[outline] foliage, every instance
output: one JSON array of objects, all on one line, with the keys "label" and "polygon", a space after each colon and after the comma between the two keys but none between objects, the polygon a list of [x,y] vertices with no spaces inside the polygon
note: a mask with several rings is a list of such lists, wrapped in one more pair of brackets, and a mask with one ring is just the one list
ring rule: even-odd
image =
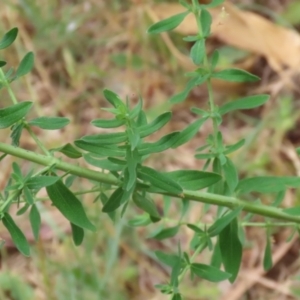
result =
[{"label": "foliage", "polygon": [[[208,4],[200,4],[196,1],[179,0],[186,11],[152,25],[148,30],[148,34],[157,34],[172,30],[181,24],[188,14],[193,14],[197,20],[198,32],[197,36],[188,36],[184,40],[194,42],[189,55],[196,66],[195,70],[187,75],[191,78],[183,91],[168,100],[174,104],[184,101],[194,87],[205,84],[208,91],[208,111],[194,106],[191,110],[199,118],[181,131],[169,133],[154,142],[149,142],[146,138],[160,130],[171,120],[172,114],[168,112],[161,113],[153,121],[148,122],[141,98],[134,108],[111,90],[106,89],[102,92],[110,107],[104,109],[113,115],[112,119],[98,119],[90,121],[93,126],[106,129],[119,128],[118,132],[88,135],[54,149],[47,149],[31,129],[35,126],[45,130],[57,130],[69,125],[69,119],[61,117],[39,117],[28,121],[28,115],[34,103],[30,102],[18,102],[9,84],[31,71],[34,65],[34,54],[30,52],[25,55],[15,72],[11,69],[4,73],[5,61],[0,61],[0,88],[8,89],[13,105],[0,109],[0,129],[11,128],[11,145],[0,143],[1,160],[8,154],[37,164],[44,167],[37,171],[31,170],[25,175],[17,163],[13,163],[11,177],[0,197],[0,219],[9,232],[18,250],[26,256],[30,256],[30,247],[24,234],[15,221],[17,217],[10,213],[10,205],[17,204],[21,206],[17,215],[24,214],[27,210],[34,237],[38,240],[41,223],[37,194],[44,187],[51,202],[70,223],[74,243],[77,247],[83,242],[85,230],[95,231],[96,228],[89,219],[80,200],[71,189],[64,177],[69,174],[91,180],[94,184],[95,198],[101,200],[103,213],[107,213],[113,221],[125,214],[129,205],[133,205],[144,212],[128,222],[132,226],[146,226],[151,223],[160,223],[163,218],[167,217],[167,212],[160,212],[151,194],[167,195],[182,202],[181,218],[171,227],[162,226],[150,237],[161,240],[176,236],[183,225],[195,232],[189,249],[182,251],[180,243],[174,253],[155,252],[157,259],[168,266],[171,270],[169,282],[157,286],[162,293],[169,294],[171,299],[184,299],[179,286],[187,272],[193,280],[196,277],[213,282],[228,280],[232,283],[237,278],[241,262],[243,247],[242,233],[245,219],[249,224],[249,216],[242,212],[254,213],[262,216],[266,222],[262,223],[266,230],[266,245],[263,264],[266,270],[272,268],[271,228],[277,224],[271,218],[285,221],[299,231],[299,208],[280,209],[280,205],[287,188],[296,188],[300,185],[298,177],[267,177],[247,178],[240,180],[238,168],[230,158],[230,154],[244,145],[244,139],[232,145],[225,145],[220,128],[224,115],[235,110],[249,109],[261,106],[269,99],[268,95],[252,95],[225,104],[218,108],[215,104],[211,81],[215,79],[238,82],[254,82],[260,79],[256,76],[243,70],[235,69],[218,70],[219,54],[217,50],[207,56],[205,44],[210,32],[212,19],[208,9],[222,4],[223,0],[213,0]],[[196,150],[195,157],[205,162],[204,170],[179,170],[171,172],[162,172],[145,165],[144,161],[150,155],[179,147],[193,139],[203,124],[210,121],[213,123],[213,131],[207,136],[206,143]],[[183,223],[183,218],[188,210],[190,201],[195,201],[219,206],[213,224],[193,223]],[[36,153],[19,148],[19,141],[23,130],[28,131],[44,154]],[[241,196],[245,197],[252,193],[258,198],[258,194],[268,193],[274,195],[274,202],[272,206],[262,205],[259,200],[255,202],[240,200]],[[9,47],[17,37],[18,29],[14,27],[4,35],[0,42],[0,50]],[[68,163],[54,155],[58,152],[72,159],[83,159],[99,171],[82,167],[76,162]],[[197,257],[206,248],[213,253],[210,265],[196,262]]]}]

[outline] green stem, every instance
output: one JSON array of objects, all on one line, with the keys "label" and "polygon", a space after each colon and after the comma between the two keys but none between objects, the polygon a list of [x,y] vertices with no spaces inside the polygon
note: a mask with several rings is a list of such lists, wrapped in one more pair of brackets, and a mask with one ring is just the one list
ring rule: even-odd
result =
[{"label": "green stem", "polygon": [[[288,222],[294,222],[300,224],[300,216],[289,215],[278,208],[249,202],[250,201],[244,201],[237,198],[219,195],[206,192],[185,190],[180,195],[175,193],[159,193],[182,199],[228,207],[228,208],[243,207],[243,210],[263,216],[272,218]],[[75,165],[65,162],[60,159],[53,157],[42,155],[3,143],[0,143],[0,152],[6,153],[41,165],[50,167],[54,165],[56,169],[67,172],[76,176],[103,183],[118,186],[120,183],[114,176]]]},{"label": "green stem", "polygon": [[18,102],[14,94],[8,81],[7,80],[3,71],[1,67],[0,70],[0,79],[3,84],[4,84],[7,89],[11,99],[13,103],[13,104],[17,104]]},{"label": "green stem", "polygon": [[24,129],[25,128],[36,143],[40,148],[46,155],[51,156],[50,152],[47,149],[34,133],[29,125],[25,123]]}]

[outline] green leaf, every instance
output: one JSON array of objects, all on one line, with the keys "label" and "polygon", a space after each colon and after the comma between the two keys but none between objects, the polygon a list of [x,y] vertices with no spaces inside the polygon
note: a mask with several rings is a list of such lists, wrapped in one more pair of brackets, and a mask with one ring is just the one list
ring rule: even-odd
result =
[{"label": "green leaf", "polygon": [[203,279],[207,280],[211,282],[218,282],[223,281],[231,277],[231,274],[228,273],[220,270],[212,266],[207,265],[198,263],[195,263],[191,264],[191,272],[197,276]]},{"label": "green leaf", "polygon": [[209,76],[208,75],[202,76],[197,75],[197,76],[188,81],[187,85],[186,83],[186,88],[180,93],[175,95],[170,98],[169,102],[173,104],[176,104],[184,101],[187,97],[190,92],[195,86],[200,85],[206,81]]},{"label": "green leaf", "polygon": [[179,171],[174,171],[162,174],[167,174],[167,176],[176,182],[184,189],[190,190],[194,191],[199,190],[212,185],[221,180],[222,178],[219,174],[207,172],[204,172],[196,170],[177,170]]},{"label": "green leaf", "polygon": [[107,159],[102,159],[100,160],[93,157],[94,156],[88,153],[89,154],[84,154],[83,156],[86,162],[90,164],[99,168],[111,171],[122,171],[124,168],[124,166],[115,163]]},{"label": "green leaf", "polygon": [[225,104],[219,108],[219,112],[222,116],[223,115],[231,111],[238,110],[242,110],[255,108],[260,106],[267,102],[269,100],[270,96],[265,94],[259,94],[261,95],[257,95],[245,97]]},{"label": "green leaf", "polygon": [[78,246],[82,244],[84,237],[84,229],[80,227],[79,227],[71,222],[70,224],[71,224],[72,235],[73,241],[76,247],[77,246]]},{"label": "green leaf", "polygon": [[17,78],[25,75],[31,71],[34,65],[34,56],[33,52],[28,52],[21,61],[19,66],[16,71],[16,76]]},{"label": "green leaf", "polygon": [[62,117],[38,117],[28,122],[29,125],[38,127],[42,129],[49,130],[56,130],[60,129],[64,127],[70,123],[70,121],[68,118]]},{"label": "green leaf", "polygon": [[272,258],[271,241],[270,232],[269,234],[269,229],[267,229],[266,240],[266,246],[265,248],[263,262],[264,270],[267,271],[271,269],[273,265]]},{"label": "green leaf", "polygon": [[124,191],[122,187],[119,187],[113,192],[109,199],[105,204],[102,209],[102,212],[109,213],[114,211],[118,208],[124,203],[128,200],[131,194],[131,191]]},{"label": "green leaf", "polygon": [[213,54],[212,54],[210,62],[211,64],[211,70],[214,70],[219,60],[219,52],[218,50],[214,50]]},{"label": "green leaf", "polygon": [[29,111],[32,105],[32,102],[23,102],[1,109],[0,110],[0,129],[7,128],[11,126],[18,121],[25,117],[26,115]]},{"label": "green leaf", "polygon": [[103,92],[104,96],[108,102],[116,108],[122,107],[126,107],[122,100],[121,100],[117,94],[110,90],[106,89]]},{"label": "green leaf", "polygon": [[234,282],[238,274],[240,268],[242,256],[242,245],[239,238],[238,233],[238,225],[237,218],[235,218],[220,232],[219,239],[219,243],[222,260],[226,272],[232,274],[229,280],[232,284]]},{"label": "green leaf", "polygon": [[32,193],[28,187],[26,185],[23,190],[24,194],[25,200],[28,204],[34,204],[34,199]]},{"label": "green leaf", "polygon": [[171,299],[172,300],[182,300],[182,298],[181,294],[177,293],[173,295]]},{"label": "green leaf", "polygon": [[166,265],[171,267],[175,266],[180,258],[178,255],[172,254],[168,254],[161,251],[154,251],[155,255],[159,261],[160,261]]},{"label": "green leaf", "polygon": [[126,151],[125,153],[125,149],[121,149],[118,147],[114,145],[98,145],[94,143],[90,143],[82,140],[76,140],[74,143],[77,147],[92,153],[96,154],[100,156],[106,157],[110,156],[119,157],[125,157]]},{"label": "green leaf", "polygon": [[221,71],[215,72],[210,76],[213,78],[215,78],[232,82],[254,82],[259,80],[260,78],[246,71],[238,69],[227,69]]},{"label": "green leaf", "polygon": [[41,225],[41,217],[39,211],[36,206],[37,205],[32,205],[30,212],[29,217],[30,222],[34,237],[36,241],[38,240],[39,236],[40,229]]},{"label": "green leaf", "polygon": [[161,217],[153,200],[148,198],[145,194],[145,196],[143,196],[138,193],[134,193],[133,196],[133,201],[136,205],[138,207],[142,210],[146,212],[151,216],[157,219],[161,219]]},{"label": "green leaf", "polygon": [[54,150],[62,153],[68,157],[74,159],[76,159],[82,157],[82,153],[75,148],[72,144],[68,143],[62,147],[56,149],[52,149]]},{"label": "green leaf", "polygon": [[0,68],[1,68],[6,65],[6,62],[4,61],[0,61]]},{"label": "green leaf", "polygon": [[171,112],[167,112],[160,115],[150,123],[139,127],[138,129],[140,134],[140,137],[143,138],[152,134],[160,129],[170,121],[172,114]]},{"label": "green leaf", "polygon": [[143,143],[138,149],[141,156],[147,155],[152,153],[156,153],[164,151],[172,147],[173,145],[177,140],[180,133],[178,132],[174,132],[167,135],[166,135],[156,142],[152,143]]},{"label": "green leaf", "polygon": [[239,207],[227,213],[223,216],[219,218],[209,227],[208,232],[209,236],[212,237],[216,236],[233,220],[239,215],[242,210],[243,207]]},{"label": "green leaf", "polygon": [[17,226],[12,218],[8,213],[4,213],[4,217],[2,219],[3,224],[7,229],[9,232],[16,247],[22,254],[26,256],[30,256],[30,249],[29,244],[25,236],[18,226]]},{"label": "green leaf", "polygon": [[30,206],[30,204],[26,203],[22,208],[18,210],[16,214],[19,216],[20,215],[24,214]]},{"label": "green leaf", "polygon": [[300,181],[299,177],[267,177],[260,176],[252,178],[247,178],[240,181],[236,189],[241,194],[250,193],[248,192],[270,193],[277,193],[288,188],[298,188],[300,185]]},{"label": "green leaf", "polygon": [[179,194],[183,191],[180,185],[165,173],[164,174],[159,172],[154,169],[148,167],[142,166],[142,167],[138,169],[138,178],[142,179],[143,181],[148,182],[155,187],[167,192]]},{"label": "green leaf", "polygon": [[284,212],[291,215],[298,216],[300,215],[300,206],[296,206],[296,207],[287,208],[282,210]]},{"label": "green leaf", "polygon": [[108,133],[91,135],[82,137],[81,140],[89,143],[98,144],[102,146],[103,145],[110,145],[122,143],[126,141],[127,139],[127,137],[125,133],[123,132],[119,132],[115,133]]},{"label": "green leaf", "polygon": [[211,2],[207,4],[202,4],[199,6],[207,8],[212,8],[218,6],[224,2],[226,0],[211,0],[213,1],[209,1]]},{"label": "green leaf", "polygon": [[42,176],[36,176],[32,177],[27,181],[26,182],[26,186],[30,189],[38,190],[44,187],[49,186],[57,182],[60,178],[61,177],[55,176],[46,176],[40,175]]},{"label": "green leaf", "polygon": [[139,97],[139,100],[137,104],[129,113],[129,118],[132,119],[136,118],[140,113],[142,110],[143,105],[143,101],[141,97]]},{"label": "green leaf", "polygon": [[238,173],[235,166],[231,160],[227,157],[226,158],[226,163],[222,166],[224,173],[224,175],[225,179],[230,191],[230,193],[233,193],[235,189],[238,184]]},{"label": "green leaf", "polygon": [[126,130],[126,132],[129,145],[130,143],[131,151],[132,151],[136,148],[140,141],[141,140],[140,137],[138,130],[136,127],[128,127]]},{"label": "green leaf", "polygon": [[153,236],[150,237],[155,239],[159,240],[162,240],[168,238],[174,237],[178,232],[179,230],[179,226],[176,226],[172,227],[163,229],[158,232]]},{"label": "green leaf", "polygon": [[152,223],[150,218],[149,214],[145,213],[144,214],[136,216],[133,219],[129,220],[128,225],[133,227],[146,226]]},{"label": "green leaf", "polygon": [[136,121],[136,123],[139,128],[145,125],[147,125],[147,117],[144,111],[140,111],[140,112]]},{"label": "green leaf", "polygon": [[18,32],[18,28],[12,28],[12,29],[8,31],[0,41],[0,49],[3,49],[9,47],[15,40],[17,36]]},{"label": "green leaf", "polygon": [[192,47],[190,52],[190,56],[194,64],[199,65],[201,64],[204,58],[205,52],[206,51],[205,44],[205,39],[199,39],[201,40],[197,40]]},{"label": "green leaf", "polygon": [[24,122],[19,122],[12,125],[11,130],[12,131],[10,136],[12,140],[12,145],[16,147],[20,146],[19,145],[20,138],[24,127]]},{"label": "green leaf", "polygon": [[59,181],[50,186],[47,186],[46,188],[48,195],[52,202],[54,206],[56,206],[59,211],[72,223],[82,228],[94,231],[96,230],[95,226],[91,223],[87,217],[81,202],[79,200],[63,183],[60,179]]},{"label": "green leaf", "polygon": [[204,37],[208,37],[210,34],[210,32],[212,20],[211,14],[205,9],[201,9],[201,13],[200,18],[201,24],[203,35]]},{"label": "green leaf", "polygon": [[207,119],[208,118],[201,118],[188,125],[184,130],[179,133],[176,142],[172,145],[172,149],[174,149],[186,143],[194,137],[198,132],[200,128],[204,123]]},{"label": "green leaf", "polygon": [[121,126],[125,124],[126,121],[125,120],[113,119],[108,120],[106,119],[95,119],[90,123],[96,127],[101,128],[116,128]]},{"label": "green leaf", "polygon": [[217,241],[214,247],[213,253],[211,258],[211,262],[210,265],[217,268],[220,268],[222,263],[222,258],[220,249],[219,240],[218,238]]},{"label": "green leaf", "polygon": [[245,144],[245,139],[243,139],[238,142],[232,145],[230,145],[226,146],[224,153],[225,155],[226,153],[226,155],[238,150],[239,149]]},{"label": "green leaf", "polygon": [[[109,199],[105,193],[101,192],[100,193],[99,197],[103,206],[109,201]],[[115,222],[116,218],[116,212],[114,211],[112,212],[107,213],[110,219],[114,222]]]},{"label": "green leaf", "polygon": [[175,29],[176,27],[180,25],[186,16],[190,13],[189,11],[185,11],[185,12],[174,15],[164,20],[158,22],[150,26],[150,27],[147,32],[150,34],[156,34]]}]

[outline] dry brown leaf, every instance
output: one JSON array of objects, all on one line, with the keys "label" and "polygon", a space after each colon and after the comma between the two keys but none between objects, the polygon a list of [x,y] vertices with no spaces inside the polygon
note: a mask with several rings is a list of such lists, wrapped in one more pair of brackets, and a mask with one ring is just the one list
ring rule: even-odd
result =
[{"label": "dry brown leaf", "polygon": [[[213,16],[212,35],[227,44],[264,56],[268,61],[272,69],[279,72],[285,68],[289,68],[295,71],[300,69],[300,35],[295,31],[291,29],[285,28],[275,24],[261,16],[249,11],[243,11],[237,8],[232,4],[227,1],[223,7],[219,7],[210,10]],[[167,18],[173,15],[184,11],[183,7],[177,4],[161,4],[152,6],[148,11],[151,18],[155,18],[159,20]],[[174,30],[185,35],[197,34],[197,28],[194,16],[190,14],[186,18],[182,24]]]}]

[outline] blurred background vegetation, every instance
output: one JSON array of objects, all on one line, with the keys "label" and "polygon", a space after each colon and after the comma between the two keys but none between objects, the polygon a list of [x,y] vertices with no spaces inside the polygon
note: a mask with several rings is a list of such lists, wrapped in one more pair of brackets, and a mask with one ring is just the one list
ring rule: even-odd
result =
[{"label": "blurred background vegetation", "polygon": [[[32,116],[64,116],[71,119],[71,125],[60,131],[36,132],[48,148],[54,148],[87,134],[97,132],[89,123],[93,119],[108,115],[99,109],[105,105],[102,96],[103,87],[109,88],[134,102],[141,94],[150,119],[163,110],[173,110],[173,119],[167,130],[177,130],[192,122],[195,117],[188,109],[192,106],[206,107],[206,89],[201,87],[194,90],[185,103],[170,108],[167,102],[171,95],[182,90],[186,82],[184,73],[192,69],[187,56],[191,45],[182,40],[183,34],[197,30],[192,23],[187,23],[186,28],[161,36],[147,36],[146,31],[150,24],[177,9],[177,1],[131,0],[2,0],[0,4],[0,36],[13,27],[19,27],[19,35],[14,45],[0,54],[12,66],[16,66],[26,52],[33,51],[36,57],[34,71],[22,80],[12,84],[19,101],[32,100],[35,104]],[[40,241],[35,244],[27,221],[20,217],[18,223],[32,243],[32,257],[24,258],[15,249],[5,229],[0,225],[0,238],[6,240],[6,245],[0,252],[0,299],[24,300],[31,299],[67,300],[95,299],[128,300],[158,300],[169,299],[155,290],[153,286],[168,279],[170,270],[156,260],[153,250],[176,251],[178,238],[186,250],[192,237],[192,231],[183,228],[178,237],[164,241],[154,241],[147,238],[159,225],[151,225],[145,228],[132,228],[127,222],[140,212],[132,207],[122,220],[114,225],[107,215],[102,214],[100,202],[93,204],[94,194],[81,197],[91,218],[98,229],[97,233],[88,233],[82,246],[76,248],[72,242],[67,221],[44,201],[39,204],[43,219]],[[219,104],[243,96],[256,93],[270,93],[272,98],[265,107],[250,111],[234,113],[226,117],[222,125],[223,136],[227,143],[234,143],[243,137],[247,140],[245,150],[235,153],[231,158],[238,164],[241,177],[260,175],[300,175],[300,161],[295,151],[300,143],[299,119],[300,93],[299,87],[300,29],[300,3],[296,0],[232,0],[223,18],[220,9],[213,14],[218,29],[208,41],[208,51],[219,48],[222,56],[221,67],[235,66],[244,68],[260,76],[263,80],[255,85],[231,85],[214,82],[216,100]],[[244,253],[242,272],[233,287],[227,283],[213,284],[198,280],[185,280],[183,293],[187,300],[214,299],[299,299],[299,242],[296,238],[286,243],[290,231],[275,228],[273,249],[275,266],[265,275],[261,267],[264,244],[264,231],[257,228],[247,228],[247,247]],[[194,141],[179,148],[148,160],[148,164],[162,170],[174,170],[180,168],[200,169],[203,163],[193,158],[194,150],[201,145],[211,129],[211,124],[205,124]],[[167,224],[178,218],[180,202],[157,198],[159,208],[168,212]],[[7,182],[13,158],[7,158],[1,162],[0,184],[3,191]],[[200,204],[192,204],[186,219],[190,222],[199,220],[205,210]],[[289,206],[298,204],[296,191],[289,191],[282,205]],[[35,151],[35,142],[25,135],[21,138],[21,147]],[[80,179],[76,184],[76,190],[87,190],[92,184]],[[1,90],[1,108],[9,103],[9,98],[5,90]],[[2,132],[0,140],[10,144],[9,130]],[[203,253],[198,261],[207,262],[211,254]],[[208,212],[203,220],[212,221],[213,214]],[[27,163],[21,163],[24,172],[32,166]],[[230,30],[222,33],[222,26],[228,26]],[[268,26],[264,26],[260,19],[268,20]],[[266,198],[261,199],[266,203],[272,199]],[[241,15],[244,9],[250,15]],[[246,26],[233,26],[239,22]],[[39,197],[46,197],[42,192]]]}]

